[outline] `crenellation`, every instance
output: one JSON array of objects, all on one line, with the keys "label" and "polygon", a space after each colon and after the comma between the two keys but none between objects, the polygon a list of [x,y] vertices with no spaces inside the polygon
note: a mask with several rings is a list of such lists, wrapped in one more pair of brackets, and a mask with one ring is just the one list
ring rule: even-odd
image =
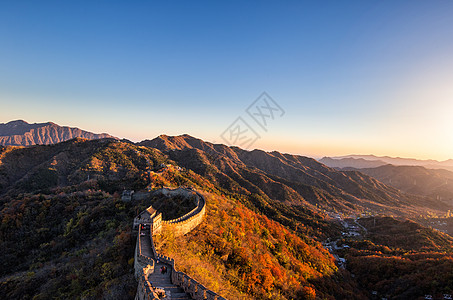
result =
[{"label": "crenellation", "polygon": [[199,284],[197,288],[196,294],[195,294],[193,298],[197,300],[202,300],[206,299],[206,292],[207,290],[203,285]]}]

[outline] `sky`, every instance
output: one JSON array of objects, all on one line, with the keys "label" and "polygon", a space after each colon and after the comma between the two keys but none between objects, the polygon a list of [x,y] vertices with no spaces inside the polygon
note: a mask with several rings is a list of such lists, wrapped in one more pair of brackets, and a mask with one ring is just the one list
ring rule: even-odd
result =
[{"label": "sky", "polygon": [[0,1],[0,124],[20,118],[30,123],[49,121],[98,133],[103,132],[136,141],[153,138],[161,134],[173,135],[188,134],[212,142],[298,154],[316,157],[355,154],[369,154],[443,160],[453,157],[453,1],[132,1],[45,1]]}]

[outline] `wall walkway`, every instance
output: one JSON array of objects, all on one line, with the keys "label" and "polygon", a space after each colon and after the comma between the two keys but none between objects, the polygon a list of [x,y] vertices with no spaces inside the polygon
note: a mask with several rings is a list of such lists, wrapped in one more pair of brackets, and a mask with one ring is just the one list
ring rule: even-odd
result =
[{"label": "wall walkway", "polygon": [[[208,300],[227,300],[205,287],[183,272],[177,271],[174,259],[158,254],[155,249],[152,235],[159,233],[164,233],[170,231],[176,236],[184,235],[192,230],[202,222],[206,208],[206,202],[204,197],[199,193],[191,189],[181,188],[174,189],[164,188],[154,192],[171,197],[175,195],[184,196],[195,196],[196,208],[179,218],[167,221],[161,221],[161,214],[156,214],[153,218],[159,221],[151,220],[150,226],[139,226],[139,230],[137,239],[134,265],[136,278],[139,282],[135,299],[137,300],[160,299],[156,288],[160,288],[165,289],[168,299],[185,299]],[[166,266],[168,271],[165,275],[160,272],[162,266]]]}]

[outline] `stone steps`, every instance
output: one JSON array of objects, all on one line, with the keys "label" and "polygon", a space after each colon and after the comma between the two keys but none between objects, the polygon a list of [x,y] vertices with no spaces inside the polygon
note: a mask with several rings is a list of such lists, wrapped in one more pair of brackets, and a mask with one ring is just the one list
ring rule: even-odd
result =
[{"label": "stone steps", "polygon": [[[171,283],[171,267],[168,265],[163,263],[159,263],[155,265],[154,272],[148,275],[148,281],[155,287],[164,289],[166,292],[170,292],[171,299],[181,300],[192,299],[187,293],[185,293],[183,289]],[[168,271],[166,274],[162,274],[160,270],[162,266],[166,266]]]},{"label": "stone steps", "polygon": [[184,293],[180,294],[173,294],[172,292],[171,297],[171,299],[174,300],[186,300],[186,299],[188,300],[193,299],[188,296],[188,295]]},{"label": "stone steps", "polygon": [[[171,266],[162,262],[155,264],[159,257],[156,253],[152,239],[152,235],[159,232],[164,224],[172,230],[175,236],[183,235],[189,232],[199,224],[201,223],[205,214],[206,201],[203,196],[190,188],[180,187],[176,189],[164,188],[154,192],[168,196],[181,195],[189,195],[191,198],[195,192],[196,204],[197,207],[187,214],[177,219],[166,221],[161,221],[161,214],[152,216],[150,229],[146,229],[143,235],[139,226],[139,235],[137,243],[140,256],[146,263],[150,258],[155,261],[149,261],[154,268],[153,274],[146,273],[146,280],[154,287],[159,287],[165,290],[169,298],[183,300],[188,299],[192,299],[189,293],[185,293],[183,289],[171,283]],[[200,284],[192,280],[190,290],[193,294],[195,287],[191,286],[193,282],[204,291],[209,292],[209,295],[215,295],[213,292],[208,290]],[[142,268],[137,264],[135,265],[137,276],[142,275]],[[167,266],[168,273],[162,275],[160,271],[162,266]],[[184,278],[189,278],[183,273],[178,271],[178,283],[181,280],[180,275],[184,275]],[[175,261],[165,257],[161,257],[167,262],[173,263]],[[187,281],[180,282],[188,289]],[[220,297],[219,299],[226,300]],[[137,246],[136,251],[137,254]]]}]

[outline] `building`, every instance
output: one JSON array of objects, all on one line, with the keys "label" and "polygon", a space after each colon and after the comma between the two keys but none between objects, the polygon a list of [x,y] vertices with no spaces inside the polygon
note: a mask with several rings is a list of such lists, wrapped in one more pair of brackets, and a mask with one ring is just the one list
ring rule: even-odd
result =
[{"label": "building", "polygon": [[133,193],[134,195],[134,190],[124,190],[122,194],[122,201],[131,201],[132,199]]},{"label": "building", "polygon": [[145,210],[141,212],[138,216],[134,218],[133,227],[134,230],[138,230],[138,229],[141,224],[145,225],[152,226],[153,230],[153,232],[157,231],[161,228],[162,222],[162,214],[157,212],[151,205],[150,207],[149,207]]}]

